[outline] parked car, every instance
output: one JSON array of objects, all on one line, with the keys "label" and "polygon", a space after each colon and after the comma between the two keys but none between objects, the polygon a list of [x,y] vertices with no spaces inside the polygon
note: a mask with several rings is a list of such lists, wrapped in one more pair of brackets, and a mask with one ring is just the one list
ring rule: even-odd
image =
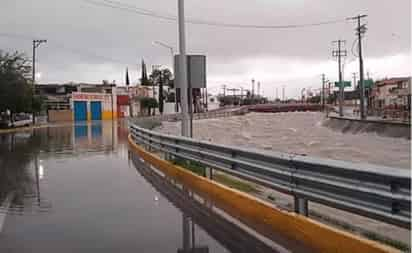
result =
[{"label": "parked car", "polygon": [[12,125],[10,126],[14,127],[18,127],[27,126],[31,125],[33,120],[32,121],[32,116],[30,114],[22,113],[20,114],[16,114],[14,117],[13,121],[11,123]]},{"label": "parked car", "polygon": [[1,117],[0,120],[0,128],[8,128],[17,127],[28,126],[32,124],[32,117],[30,114],[24,113],[20,113],[13,115],[13,116],[10,120],[10,117]]}]

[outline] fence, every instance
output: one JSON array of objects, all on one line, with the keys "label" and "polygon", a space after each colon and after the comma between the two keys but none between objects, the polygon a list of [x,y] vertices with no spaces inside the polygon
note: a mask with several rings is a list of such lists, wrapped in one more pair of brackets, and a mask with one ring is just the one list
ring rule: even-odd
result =
[{"label": "fence", "polygon": [[411,177],[408,170],[378,166],[369,164],[361,164],[280,153],[266,153],[262,151],[254,151],[196,140],[184,137],[167,135],[141,128],[131,124],[130,130],[132,138],[137,144],[161,151],[173,156],[193,161],[199,162],[208,167],[228,173],[293,196],[295,200],[295,211],[304,215],[308,215],[308,200],[402,227],[410,229],[410,209]]}]

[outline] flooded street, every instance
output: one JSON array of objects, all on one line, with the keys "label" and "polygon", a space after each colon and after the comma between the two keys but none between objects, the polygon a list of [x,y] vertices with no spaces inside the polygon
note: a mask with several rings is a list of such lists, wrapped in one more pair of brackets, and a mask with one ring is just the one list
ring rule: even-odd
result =
[{"label": "flooded street", "polygon": [[[212,204],[198,198],[195,194],[168,180],[143,163],[140,158],[129,150],[127,139],[127,127],[122,124],[107,122],[99,123],[43,128],[25,132],[0,135],[0,228],[0,252],[32,253],[59,252],[259,252],[291,252],[280,246],[274,246],[257,239],[217,213],[219,209]],[[293,252],[305,252],[293,249]]]},{"label": "flooded street", "polygon": [[[194,137],[203,140],[210,140],[217,143],[270,151],[285,152],[332,159],[375,164],[385,166],[390,166],[409,169],[411,157],[410,140],[399,138],[382,137],[374,133],[351,134],[333,130],[322,125],[324,119],[323,114],[315,112],[295,112],[293,113],[250,113],[244,116],[236,116],[227,118],[211,119],[194,121]],[[180,133],[180,122],[163,122],[163,126],[156,129],[164,133],[175,134]]]}]

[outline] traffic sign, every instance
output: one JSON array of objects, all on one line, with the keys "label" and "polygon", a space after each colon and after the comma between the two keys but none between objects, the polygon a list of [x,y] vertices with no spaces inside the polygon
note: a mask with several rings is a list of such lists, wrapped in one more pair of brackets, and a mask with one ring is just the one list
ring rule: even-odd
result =
[{"label": "traffic sign", "polygon": [[[343,81],[344,87],[351,87],[351,82],[349,81]],[[335,87],[340,87],[339,82],[335,82]]]}]

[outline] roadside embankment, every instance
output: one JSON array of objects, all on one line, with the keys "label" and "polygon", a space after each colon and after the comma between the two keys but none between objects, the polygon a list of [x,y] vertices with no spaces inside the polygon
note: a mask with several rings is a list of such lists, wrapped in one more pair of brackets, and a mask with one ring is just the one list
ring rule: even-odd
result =
[{"label": "roadside embankment", "polygon": [[410,124],[406,123],[380,120],[363,120],[347,117],[331,116],[323,122],[323,125],[332,129],[338,131],[345,133],[350,133],[355,134],[373,132],[381,136],[390,137],[411,139],[411,133]]}]

